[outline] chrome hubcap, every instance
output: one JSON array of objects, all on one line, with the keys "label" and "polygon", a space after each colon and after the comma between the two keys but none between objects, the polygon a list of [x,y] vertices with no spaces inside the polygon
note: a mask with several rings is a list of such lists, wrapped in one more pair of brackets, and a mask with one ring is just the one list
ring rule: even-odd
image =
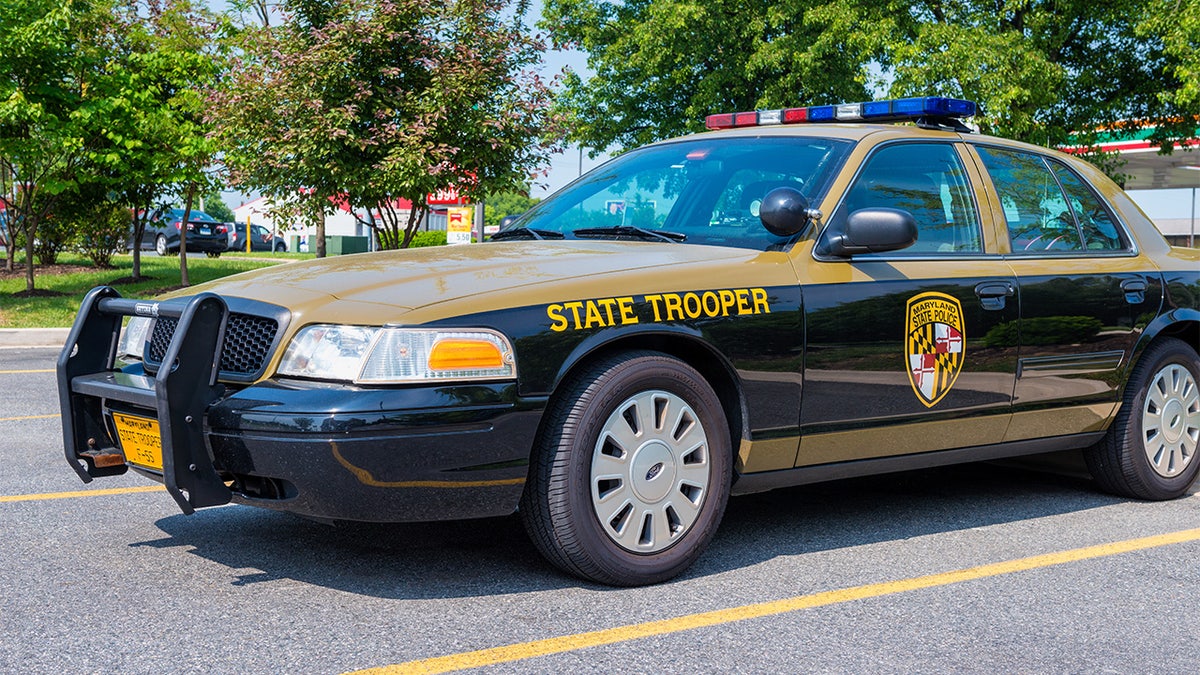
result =
[{"label": "chrome hubcap", "polygon": [[1180,364],[1170,364],[1158,372],[1151,381],[1144,404],[1142,421],[1144,449],[1154,471],[1164,477],[1174,477],[1184,471],[1194,459],[1200,440],[1200,390],[1191,372]]},{"label": "chrome hubcap", "polygon": [[697,519],[711,480],[707,438],[698,416],[682,398],[669,392],[655,390],[640,393],[621,403],[605,422],[593,452],[590,483],[593,509],[605,534],[623,549],[640,553],[656,553],[667,548],[689,531]]}]

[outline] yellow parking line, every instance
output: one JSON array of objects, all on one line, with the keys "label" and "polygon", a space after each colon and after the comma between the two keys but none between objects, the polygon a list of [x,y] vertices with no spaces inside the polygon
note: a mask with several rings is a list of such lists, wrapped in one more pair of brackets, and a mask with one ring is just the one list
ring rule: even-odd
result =
[{"label": "yellow parking line", "polygon": [[49,414],[45,415],[20,416],[14,417],[6,417],[0,418],[0,422],[42,419],[57,418],[61,416],[57,414]]},{"label": "yellow parking line", "polygon": [[0,374],[20,374],[43,373],[52,373],[56,372],[55,369],[34,369],[30,370],[0,370]]},{"label": "yellow parking line", "polygon": [[1046,554],[942,573],[882,583],[865,585],[638,624],[408,662],[400,664],[356,671],[356,675],[388,675],[404,673],[441,673],[504,663],[677,632],[793,612],[800,610],[930,588],[1135,551],[1200,540],[1200,528]]},{"label": "yellow parking line", "polygon": [[159,485],[133,487],[85,490],[79,491],[0,496],[0,503],[49,500],[112,495],[131,494],[160,491],[164,490],[163,486]]}]

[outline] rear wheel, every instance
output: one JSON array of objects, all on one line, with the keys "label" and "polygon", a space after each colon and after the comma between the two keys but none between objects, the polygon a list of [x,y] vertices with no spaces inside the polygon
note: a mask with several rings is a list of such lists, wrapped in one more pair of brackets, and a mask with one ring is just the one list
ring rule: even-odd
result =
[{"label": "rear wheel", "polygon": [[206,251],[206,256],[210,258],[219,258],[221,254],[221,252],[213,251]]},{"label": "rear wheel", "polygon": [[160,256],[165,256],[169,254],[169,251],[165,235],[159,234],[155,240],[155,251]]},{"label": "rear wheel", "polygon": [[1103,489],[1124,496],[1154,500],[1171,499],[1184,494],[1196,478],[1200,463],[1197,453],[1200,446],[1200,356],[1184,342],[1170,337],[1156,342],[1149,347],[1133,370],[1120,411],[1104,440],[1086,452],[1089,469]]},{"label": "rear wheel", "polygon": [[727,421],[717,396],[699,373],[681,361],[655,351],[620,354],[597,363],[569,381],[547,413],[520,508],[531,539],[547,559],[565,571],[601,583],[628,586],[656,583],[680,574],[703,552],[719,525],[730,490],[732,454]]}]

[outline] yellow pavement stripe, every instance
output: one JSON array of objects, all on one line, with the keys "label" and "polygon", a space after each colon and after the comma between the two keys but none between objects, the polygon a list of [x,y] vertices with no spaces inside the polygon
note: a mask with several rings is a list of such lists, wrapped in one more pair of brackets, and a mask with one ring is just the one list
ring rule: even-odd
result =
[{"label": "yellow pavement stripe", "polygon": [[400,664],[356,671],[356,675],[388,675],[406,673],[442,673],[504,663],[716,625],[782,614],[829,605],[935,587],[1175,544],[1200,540],[1200,528],[1110,543],[1024,558],[959,570],[883,583],[865,585],[644,623],[408,662]]},{"label": "yellow pavement stripe", "polygon": [[14,417],[6,417],[0,418],[0,422],[42,419],[57,418],[61,416],[57,414],[49,414],[45,415],[20,416]]},{"label": "yellow pavement stripe", "polygon": [[119,488],[99,489],[65,492],[18,495],[0,496],[0,503],[32,501],[38,501],[84,497],[143,493],[148,492],[163,491],[164,487],[160,485]]},{"label": "yellow pavement stripe", "polygon": [[53,373],[57,371],[54,369],[34,369],[30,370],[0,370],[0,374],[19,374],[42,373]]}]

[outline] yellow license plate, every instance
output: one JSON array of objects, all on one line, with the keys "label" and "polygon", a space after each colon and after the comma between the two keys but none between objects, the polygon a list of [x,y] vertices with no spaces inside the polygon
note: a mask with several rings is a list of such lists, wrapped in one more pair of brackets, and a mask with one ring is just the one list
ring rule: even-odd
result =
[{"label": "yellow license plate", "polygon": [[113,412],[112,416],[126,461],[131,464],[160,471],[163,469],[161,435],[158,421],[154,419]]}]

